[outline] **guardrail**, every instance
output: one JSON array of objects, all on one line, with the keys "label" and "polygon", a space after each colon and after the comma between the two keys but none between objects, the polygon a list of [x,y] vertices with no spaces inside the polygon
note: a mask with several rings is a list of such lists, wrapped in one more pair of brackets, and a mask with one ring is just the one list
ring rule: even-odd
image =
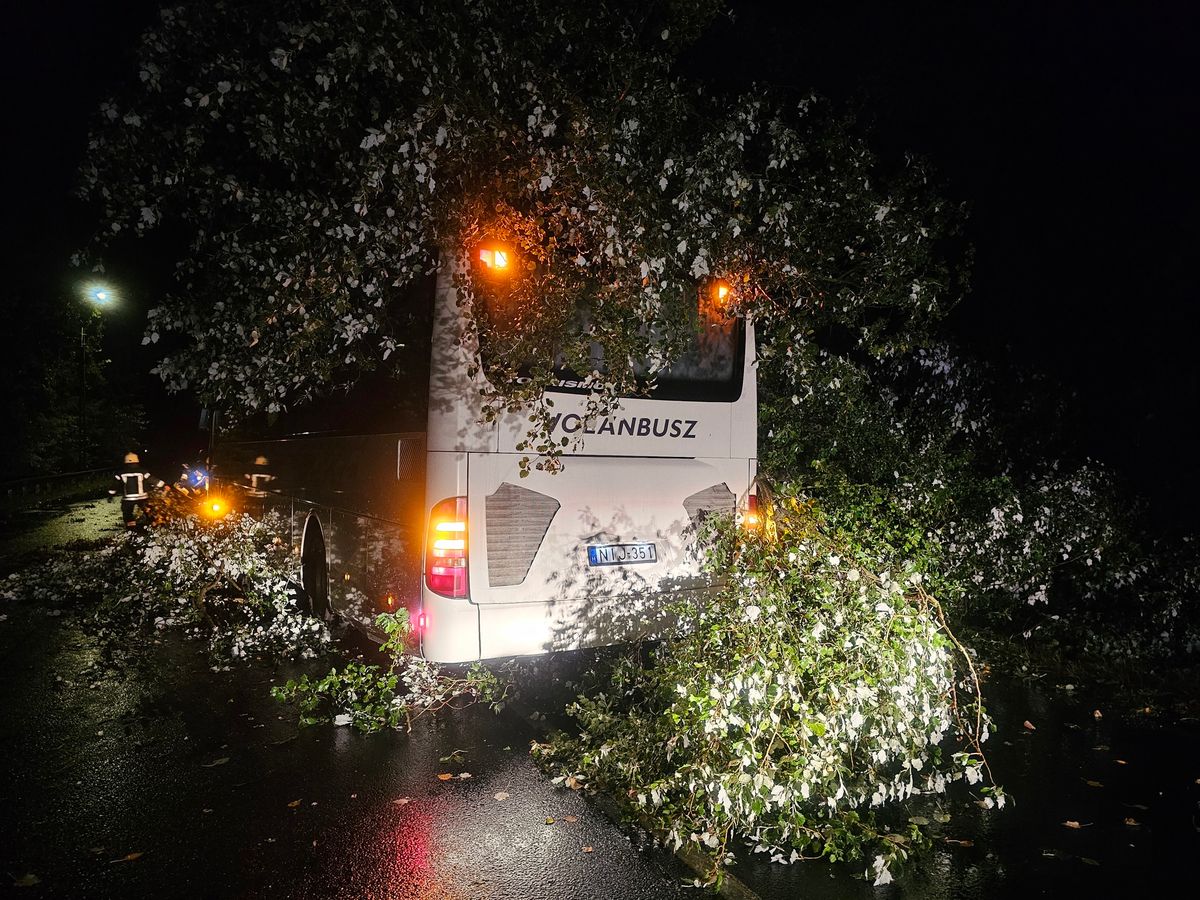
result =
[{"label": "guardrail", "polygon": [[111,466],[68,472],[32,476],[0,482],[0,503],[7,505],[18,505],[23,502],[43,499],[78,486],[82,483],[99,480],[102,476],[112,474],[115,469]]}]

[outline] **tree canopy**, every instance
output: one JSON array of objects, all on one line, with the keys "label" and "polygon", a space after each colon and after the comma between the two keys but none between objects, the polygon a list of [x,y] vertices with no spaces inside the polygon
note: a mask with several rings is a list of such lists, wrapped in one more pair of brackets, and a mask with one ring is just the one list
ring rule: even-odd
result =
[{"label": "tree canopy", "polygon": [[[142,40],[139,87],[103,105],[83,173],[85,193],[103,208],[92,259],[116,236],[164,228],[183,238],[175,288],[150,315],[145,340],[168,348],[157,370],[170,389],[194,389],[204,401],[236,414],[290,408],[383,364],[405,341],[403,286],[435,266],[462,262],[481,238],[504,240],[529,267],[509,298],[519,312],[503,352],[488,363],[498,405],[536,400],[551,376],[548,367],[520,386],[510,377],[529,346],[552,347],[570,361],[599,345],[609,366],[586,377],[600,403],[640,389],[670,362],[693,332],[698,284],[716,276],[730,281],[733,307],[756,317],[762,356],[792,381],[804,374],[818,344],[883,357],[912,346],[958,297],[960,279],[943,252],[961,211],[939,199],[914,161],[888,179],[853,124],[816,98],[755,88],[733,97],[680,75],[679,59],[719,13],[717,2],[557,4],[537,0],[410,3],[257,1],[172,7]],[[585,296],[593,306],[586,331],[570,331],[567,314]],[[484,286],[459,276],[465,308]]]}]

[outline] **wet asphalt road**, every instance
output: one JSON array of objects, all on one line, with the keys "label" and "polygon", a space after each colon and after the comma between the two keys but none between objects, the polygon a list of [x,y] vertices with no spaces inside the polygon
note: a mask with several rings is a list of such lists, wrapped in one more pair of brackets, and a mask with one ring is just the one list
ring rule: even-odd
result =
[{"label": "wet asphalt road", "polygon": [[681,874],[662,851],[643,852],[577,793],[551,785],[536,769],[528,753],[531,729],[515,716],[473,708],[417,724],[413,731],[364,736],[331,725],[297,729],[294,712],[268,698],[270,685],[287,674],[252,665],[215,673],[195,645],[169,635],[113,658],[70,617],[11,607],[0,631],[0,710],[2,840],[0,870],[17,879],[30,872],[41,880],[34,890],[47,897],[515,898],[671,897]]},{"label": "wet asphalt road", "polygon": [[[0,892],[46,897],[515,898],[651,898],[680,896],[684,871],[642,837],[615,827],[581,795],[549,784],[529,759],[528,744],[538,729],[516,715],[469,708],[402,732],[365,736],[328,726],[297,729],[294,712],[268,698],[269,688],[297,671],[250,664],[214,673],[200,648],[173,635],[148,636],[117,650],[96,640],[69,609],[61,615],[0,600]],[[965,793],[938,802],[954,818],[935,830],[935,846],[892,885],[876,889],[824,863],[781,867],[747,856],[735,874],[764,898],[920,898],[926,900],[1027,897],[1194,897],[1194,865],[1200,858],[1200,728],[1194,709],[1109,708],[1102,699],[1045,685],[993,681],[986,691],[998,728],[987,749],[994,770],[1016,803],[1002,812],[980,810]],[[30,518],[37,526],[0,528],[0,566],[12,567],[15,552],[102,536],[118,527],[116,506],[101,502]],[[33,888],[9,887],[28,873],[40,880]],[[532,699],[555,690],[545,683],[525,692]],[[934,809],[916,805],[905,813],[932,816]],[[542,702],[552,714],[562,703]]]}]

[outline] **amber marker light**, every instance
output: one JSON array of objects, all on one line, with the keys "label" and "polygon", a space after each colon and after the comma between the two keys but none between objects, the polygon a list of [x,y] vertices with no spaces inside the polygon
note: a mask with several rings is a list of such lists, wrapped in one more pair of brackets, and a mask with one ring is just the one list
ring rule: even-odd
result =
[{"label": "amber marker light", "polygon": [[757,529],[761,523],[761,518],[759,512],[757,495],[751,494],[747,498],[747,505],[744,513],[742,517],[742,527],[749,530]]},{"label": "amber marker light", "polygon": [[203,508],[206,515],[212,518],[220,518],[228,512],[228,508],[224,501],[218,498],[212,498],[205,501]]},{"label": "amber marker light", "polygon": [[733,285],[730,281],[723,278],[711,278],[701,284],[700,289],[700,295],[701,311],[703,315],[724,319],[729,316],[731,306],[735,298]]},{"label": "amber marker light", "polygon": [[477,251],[477,258],[484,270],[491,274],[504,275],[511,271],[513,260],[511,252],[508,248],[492,243],[481,244]]}]

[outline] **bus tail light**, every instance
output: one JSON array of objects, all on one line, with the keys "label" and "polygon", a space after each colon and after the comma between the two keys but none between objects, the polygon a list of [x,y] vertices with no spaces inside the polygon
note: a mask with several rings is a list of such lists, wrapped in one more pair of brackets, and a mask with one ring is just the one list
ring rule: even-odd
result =
[{"label": "bus tail light", "polygon": [[467,598],[468,592],[467,497],[451,497],[438,502],[432,509],[430,514],[426,547],[425,579],[427,587],[435,593],[448,598]]}]

